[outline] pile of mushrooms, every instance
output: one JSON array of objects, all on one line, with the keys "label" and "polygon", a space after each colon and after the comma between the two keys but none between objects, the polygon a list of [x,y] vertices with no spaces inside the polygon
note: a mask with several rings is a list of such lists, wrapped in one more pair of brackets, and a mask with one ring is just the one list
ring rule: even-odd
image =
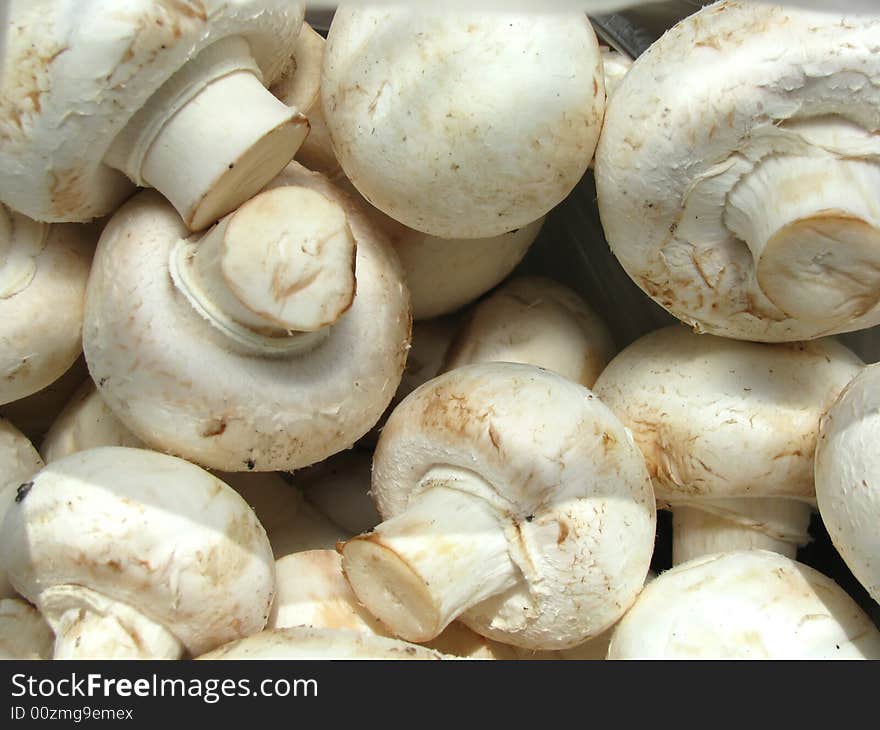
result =
[{"label": "pile of mushrooms", "polygon": [[[289,0],[207,0],[185,3],[58,0],[10,5],[0,54],[0,659],[453,659],[880,658],[880,456],[880,362],[880,273],[880,16],[813,12],[813,2],[721,0],[685,17],[637,58],[601,45],[588,16],[564,0],[540,9],[341,5],[325,33],[306,22],[306,3]],[[633,337],[608,324],[623,302],[666,310],[674,324]],[[564,264],[558,235],[572,229],[589,268],[620,263],[595,290]],[[853,574],[824,575],[809,562],[811,540],[820,540]],[[591,216],[606,236],[595,243],[578,226]],[[559,227],[564,205],[588,206]],[[629,275],[636,298],[614,288]],[[671,509],[672,533],[656,514]]]}]

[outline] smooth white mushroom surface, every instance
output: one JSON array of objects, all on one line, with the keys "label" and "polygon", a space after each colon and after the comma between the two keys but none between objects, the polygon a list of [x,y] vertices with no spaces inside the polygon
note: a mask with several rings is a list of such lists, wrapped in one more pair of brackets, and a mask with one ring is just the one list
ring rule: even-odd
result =
[{"label": "smooth white mushroom surface", "polygon": [[12,586],[37,607],[56,633],[54,658],[179,658],[188,653],[196,655],[264,628],[274,593],[274,560],[266,534],[250,507],[234,490],[201,468],[174,457],[139,449],[106,447],[76,453],[46,466],[19,490],[0,528],[0,546]]},{"label": "smooth white mushroom surface", "polygon": [[597,380],[594,390],[632,432],[647,461],[657,499],[673,509],[673,563],[680,563],[702,554],[748,547],[762,547],[794,557],[798,546],[807,543],[811,506],[815,499],[813,461],[820,419],[849,381],[865,367],[859,358],[832,338],[803,343],[781,344],[752,343],[695,334],[679,324],[645,335],[613,359]]},{"label": "smooth white mushroom surface", "polygon": [[11,659],[28,660],[51,659],[53,651],[54,635],[50,627],[35,608],[22,600],[6,598],[0,600],[0,660]]},{"label": "smooth white mushroom surface", "polygon": [[281,103],[265,89],[286,69],[304,17],[304,3],[293,0],[203,0],[197,3],[154,2],[147,0],[57,0],[49,3],[17,2],[12,6],[7,27],[0,113],[0,200],[24,214],[43,221],[85,221],[111,212],[133,191],[132,183],[156,188],[170,200],[190,229],[201,230],[252,196],[288,163],[309,131],[307,120],[300,112]]},{"label": "smooth white mushroom surface", "polygon": [[750,2],[719,2],[682,20],[638,58],[610,99],[595,163],[599,210],[610,247],[634,281],[663,307],[698,331],[752,341],[796,341],[880,324],[880,202],[874,192],[880,182],[880,65],[880,16],[841,16],[837,5],[832,12],[817,13]]},{"label": "smooth white mushroom surface", "polygon": [[394,219],[414,229],[442,238],[482,238],[504,234],[538,219],[563,200],[586,171],[596,145],[605,105],[603,74],[597,39],[585,14],[528,14],[472,12],[435,14],[400,7],[340,8],[335,14],[328,36],[323,65],[322,104],[334,151],[347,177],[368,201]]},{"label": "smooth white mushroom surface", "polygon": [[93,226],[51,225],[37,222],[0,205],[0,404],[6,404],[33,394],[57,380],[72,366],[82,351],[81,333],[83,324],[85,291],[97,233]]},{"label": "smooth white mushroom surface", "polygon": [[820,514],[834,545],[852,572],[876,602],[880,600],[880,474],[880,364],[868,367],[850,383],[822,420],[815,459],[816,496]]},{"label": "smooth white mushroom surface", "polygon": [[281,471],[304,467],[350,447],[378,421],[400,382],[410,338],[409,295],[394,251],[351,199],[320,176],[294,163],[265,190],[200,238],[190,237],[174,210],[150,190],[137,195],[111,219],[100,240],[88,289],[83,345],[90,372],[108,406],[132,432],[150,446],[223,471]]},{"label": "smooth white mushroom surface", "polygon": [[297,660],[368,659],[405,660],[435,660],[449,658],[436,651],[414,644],[391,638],[345,630],[307,627],[293,627],[262,632],[232,643],[199,657],[202,660],[278,660],[293,659]]},{"label": "smooth white mushroom surface", "polygon": [[857,604],[834,581],[806,565],[769,551],[754,550],[714,554],[693,560],[665,572],[648,585],[615,630],[609,648],[608,659],[880,659],[880,632]]},{"label": "smooth white mushroom surface", "polygon": [[531,364],[551,370],[587,387],[591,387],[616,350],[607,326],[574,291],[550,279],[539,277],[522,276],[509,281],[484,300],[473,307],[446,353],[443,370],[450,370],[470,363],[499,361]]},{"label": "smooth white mushroom surface", "polygon": [[[0,527],[7,511],[23,491],[27,491],[27,483],[45,464],[31,442],[12,424],[4,419],[0,419]],[[17,597],[16,592],[6,577],[6,555],[0,550],[0,599]]]},{"label": "smooth white mushroom surface", "polygon": [[384,521],[372,532],[354,538],[342,546],[344,572],[360,602],[396,634],[411,641],[430,641],[457,617],[478,633],[501,642],[532,649],[558,649],[572,647],[605,630],[629,607],[644,583],[652,553],[655,528],[654,496],[642,455],[619,420],[589,390],[554,373],[531,366],[508,363],[469,365],[443,374],[421,386],[399,404],[386,423],[375,451],[371,492]]}]

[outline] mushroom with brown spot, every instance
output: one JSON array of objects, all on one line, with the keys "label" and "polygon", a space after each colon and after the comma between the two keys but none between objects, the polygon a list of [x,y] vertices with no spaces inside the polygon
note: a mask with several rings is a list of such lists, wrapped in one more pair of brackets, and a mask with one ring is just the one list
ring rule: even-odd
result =
[{"label": "mushroom with brown spot", "polygon": [[620,353],[600,375],[594,391],[631,430],[649,465],[657,500],[673,510],[673,564],[681,563],[703,554],[750,548],[773,550],[794,558],[798,547],[806,543],[814,496],[813,460],[820,419],[844,387],[864,366],[860,359],[832,338],[797,344],[750,343],[694,333],[677,324],[645,335]]},{"label": "mushroom with brown spot", "polygon": [[150,446],[223,471],[284,471],[306,466],[352,446],[380,418],[400,381],[410,337],[409,295],[394,251],[353,202],[321,176],[293,163],[264,191],[201,236],[190,236],[173,209],[149,190],[130,200],[109,222],[100,240],[87,293],[84,351],[92,376],[111,411],[138,437]]},{"label": "mushroom with brown spot", "polygon": [[228,486],[199,467],[172,456],[122,447],[107,447],[80,452],[49,464],[33,477],[30,488],[8,510],[0,532],[0,545],[12,586],[37,607],[55,632],[54,658],[179,658],[187,654],[197,655],[264,628],[274,593],[274,561],[266,533],[244,500]]},{"label": "mushroom with brown spot", "polygon": [[132,184],[156,188],[170,201],[190,230],[201,230],[251,197],[289,162],[309,131],[306,116],[283,104],[265,89],[284,71],[304,17],[304,3],[287,0],[204,0],[193,4],[169,2],[133,3],[121,8],[115,0],[92,0],[86,3],[61,0],[45,4],[14,3],[7,28],[0,112],[0,199],[12,208],[42,221],[85,221],[112,212],[133,190]]},{"label": "mushroom with brown spot", "polygon": [[341,546],[345,574],[360,602],[397,635],[412,641],[431,641],[455,618],[487,638],[526,648],[561,649],[577,645],[609,628],[631,604],[644,583],[653,550],[655,523],[654,497],[644,460],[621,422],[589,390],[554,373],[531,366],[507,363],[468,365],[434,378],[409,395],[393,412],[383,430],[374,456],[372,495],[384,520],[373,532],[355,537]]}]

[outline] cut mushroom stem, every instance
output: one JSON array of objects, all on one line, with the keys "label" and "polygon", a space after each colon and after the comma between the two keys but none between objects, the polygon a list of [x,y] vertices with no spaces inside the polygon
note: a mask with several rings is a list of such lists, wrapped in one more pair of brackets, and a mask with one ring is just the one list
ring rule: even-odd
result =
[{"label": "cut mushroom stem", "polygon": [[200,237],[181,239],[171,251],[170,269],[173,282],[205,319],[247,350],[259,354],[288,354],[311,349],[327,336],[330,326],[351,306],[355,292],[355,242],[342,206],[313,190],[292,186],[275,188],[259,194]]},{"label": "cut mushroom stem", "polygon": [[434,638],[452,621],[468,609],[516,584],[518,571],[508,552],[508,543],[498,509],[479,494],[487,490],[478,476],[455,470],[436,470],[425,477],[423,490],[412,499],[406,511],[380,524],[374,532],[356,537],[342,547],[343,571],[362,604],[399,636],[409,641],[427,641]]},{"label": "cut mushroom stem", "polygon": [[54,659],[85,659],[97,657],[112,659],[180,659],[185,653],[184,645],[169,631],[130,606],[80,585],[60,585],[46,589],[40,598],[40,611],[55,633]]},{"label": "cut mushroom stem", "polygon": [[[880,186],[880,166],[868,160],[829,154],[805,156],[778,154],[761,159],[741,180],[729,195],[726,216],[729,228],[747,243],[755,261],[757,282],[767,297],[787,315],[833,329],[872,310],[880,301],[880,211],[875,192]],[[850,131],[848,123],[827,120],[813,123],[802,131],[821,142],[827,140],[839,148],[860,131]]]},{"label": "cut mushroom stem", "polygon": [[[158,189],[173,205],[191,230],[201,230],[254,195],[290,161],[308,134],[309,126],[305,115],[277,100],[263,85],[261,73],[250,52],[249,44],[243,37],[236,36],[221,40],[208,47],[180,70],[157,91],[114,140],[104,159],[107,164],[122,171],[137,184]],[[228,109],[247,110],[231,116]]]},{"label": "cut mushroom stem", "polygon": [[673,566],[706,555],[737,550],[761,549],[776,552],[794,560],[799,546],[805,545],[809,540],[808,530],[812,509],[809,503],[791,499],[772,499],[751,498],[745,499],[708,500],[698,506],[690,505],[675,505],[673,512]]},{"label": "cut mushroom stem", "polygon": [[49,227],[45,224],[34,221],[22,215],[11,211],[4,206],[0,206],[0,299],[8,298],[23,290],[29,285],[37,271],[36,258],[46,246]]}]

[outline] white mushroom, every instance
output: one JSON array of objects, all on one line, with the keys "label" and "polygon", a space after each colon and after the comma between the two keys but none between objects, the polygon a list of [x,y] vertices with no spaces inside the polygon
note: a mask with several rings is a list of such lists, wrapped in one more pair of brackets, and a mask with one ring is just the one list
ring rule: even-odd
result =
[{"label": "white mushroom", "polygon": [[50,225],[36,222],[0,205],[0,405],[31,395],[44,388],[64,374],[81,354],[85,291],[96,235],[92,226]]},{"label": "white mushroom", "polygon": [[633,59],[619,51],[610,48],[606,46],[601,46],[600,49],[602,59],[605,84],[606,97],[610,97],[619,85],[622,80],[633,64]]},{"label": "white mushroom", "polygon": [[450,370],[470,363],[498,361],[532,364],[551,370],[587,387],[592,387],[601,372],[615,352],[614,343],[606,325],[575,292],[552,280],[540,277],[519,277],[509,281],[472,309],[447,352],[443,370]]},{"label": "white mushroom", "polygon": [[35,608],[22,600],[0,598],[0,660],[14,659],[25,660],[50,659],[52,655],[54,636],[52,630]]},{"label": "white mushroom", "polygon": [[880,602],[880,458],[880,363],[868,367],[851,382],[822,420],[815,460],[816,495],[820,514],[834,545],[852,572],[876,602]]},{"label": "white mushroom", "polygon": [[481,13],[432,14],[406,8],[340,8],[333,18],[324,55],[322,90],[323,110],[333,147],[345,174],[366,199],[389,216],[414,229],[445,238],[482,238],[500,235],[535,221],[563,200],[586,171],[594,150],[603,116],[605,100],[601,60],[596,37],[585,15]]},{"label": "white mushroom", "polygon": [[456,617],[478,633],[501,642],[534,649],[568,648],[600,633],[617,620],[635,598],[645,580],[653,548],[655,525],[654,497],[642,457],[623,425],[589,390],[549,371],[521,364],[493,363],[466,366],[436,377],[409,395],[388,418],[374,457],[372,495],[385,521],[370,533],[355,538],[342,545],[343,569],[359,600],[399,637],[415,641],[432,640]]},{"label": "white mushroom", "polygon": [[[43,461],[32,444],[21,432],[5,419],[0,419],[0,525],[2,525],[5,514],[17,498],[22,488],[26,489],[28,480],[44,466]],[[0,599],[16,597],[16,593],[6,576],[6,554],[0,550]]]},{"label": "white mushroom", "polygon": [[[341,556],[336,552],[329,550],[311,550],[288,555],[276,562],[276,596],[266,629],[285,628],[295,626],[309,626],[319,628],[344,629],[377,635],[393,637],[391,633],[357,601],[342,572]],[[437,637],[426,644],[430,648],[454,656],[484,659],[517,659],[514,648],[484,638],[458,622],[453,622]]]},{"label": "white mushroom", "polygon": [[[880,184],[880,65],[880,18],[801,11],[749,2],[718,2],[686,18],[638,58],[610,100],[595,163],[599,210],[610,247],[635,282],[665,308],[697,330],[734,338],[762,341],[799,341],[880,323],[880,201],[874,192]],[[787,40],[780,53],[780,36]]]},{"label": "white mushroom", "polygon": [[284,71],[303,19],[304,3],[293,0],[205,0],[197,3],[165,3],[131,0],[120,7],[118,0],[59,0],[49,3],[16,3],[8,21],[0,111],[0,200],[39,221],[84,221],[110,212],[132,193],[132,183],[157,188],[172,204],[191,230],[201,230],[251,197],[289,162],[309,131],[304,115],[284,105],[265,89]]},{"label": "white mushroom", "polygon": [[202,660],[326,660],[338,659],[357,660],[374,659],[397,660],[435,660],[449,658],[433,650],[414,644],[390,638],[346,630],[304,627],[293,627],[262,632],[219,648],[198,658]]},{"label": "white mushroom", "polygon": [[112,218],[100,239],[87,294],[84,349],[90,372],[108,406],[132,432],[150,446],[223,471],[283,471],[306,466],[352,446],[380,418],[400,380],[410,336],[409,297],[397,259],[387,243],[349,198],[322,178],[294,163],[265,190],[201,237],[189,237],[175,211],[149,190],[135,197]]},{"label": "white mushroom", "polygon": [[814,493],[813,460],[820,418],[847,384],[863,367],[861,360],[832,338],[806,343],[780,344],[751,343],[695,334],[678,324],[649,334],[629,346],[608,365],[595,384],[595,392],[630,428],[646,459],[658,500],[673,509],[673,564],[681,563],[703,554],[746,548],[763,548],[794,557],[798,546],[806,543]]},{"label": "white mushroom", "polygon": [[325,39],[307,23],[303,23],[294,51],[294,63],[287,73],[270,88],[271,92],[287,105],[300,109],[308,117],[310,128],[309,134],[295,155],[295,159],[309,169],[324,174],[333,179],[342,172],[333,150],[321,107],[320,85]]},{"label": "white mushroom", "polygon": [[758,550],[709,555],[690,561],[662,574],[647,587],[618,625],[610,642],[608,659],[880,659],[880,634],[869,618],[836,583],[814,569],[775,553]]},{"label": "white mushroom", "polygon": [[303,495],[305,501],[336,525],[347,532],[349,536],[370,530],[380,523],[381,519],[369,494],[371,478],[372,452],[360,449],[353,449],[335,455],[324,461],[295,473],[293,482]]},{"label": "white mushroom", "polygon": [[80,452],[47,465],[19,492],[0,529],[0,546],[12,586],[37,607],[56,633],[54,658],[179,658],[188,652],[195,655],[263,629],[274,593],[274,563],[265,531],[243,499],[223,482],[196,466],[171,456],[138,449],[107,447]]}]

